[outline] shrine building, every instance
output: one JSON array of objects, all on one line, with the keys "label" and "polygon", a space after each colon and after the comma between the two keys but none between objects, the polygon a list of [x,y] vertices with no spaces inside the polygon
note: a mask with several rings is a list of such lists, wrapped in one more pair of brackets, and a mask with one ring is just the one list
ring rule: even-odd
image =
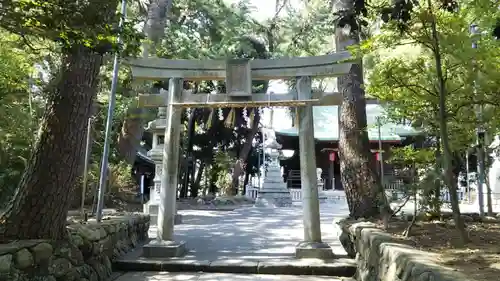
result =
[{"label": "shrine building", "polygon": [[[339,106],[316,106],[313,108],[314,124],[314,132],[317,167],[322,169],[322,177],[325,183],[325,189],[342,189],[342,185],[340,179],[340,165],[338,155],[339,127]],[[406,146],[416,142],[422,137],[422,133],[413,128],[408,124],[398,124],[381,121],[380,132],[377,123],[377,117],[384,117],[384,110],[381,105],[375,104],[367,104],[366,110],[367,112],[368,135],[373,156],[377,161],[380,158],[378,154],[379,146],[379,139],[382,146],[384,163],[383,168],[384,172],[385,184],[395,180],[394,168],[385,161],[390,155],[390,148]],[[275,129],[276,140],[283,146],[282,150],[287,152],[293,156],[280,161],[284,171],[284,177],[287,182],[288,188],[301,188],[300,173],[299,141],[297,127],[293,127],[286,129]],[[378,161],[377,170],[380,173],[380,164]]]}]

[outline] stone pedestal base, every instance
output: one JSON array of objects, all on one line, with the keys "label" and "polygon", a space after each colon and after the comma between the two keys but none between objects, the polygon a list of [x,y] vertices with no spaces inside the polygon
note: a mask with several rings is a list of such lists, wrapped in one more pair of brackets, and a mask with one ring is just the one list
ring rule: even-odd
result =
[{"label": "stone pedestal base", "polygon": [[154,240],[147,244],[143,248],[143,257],[150,258],[163,258],[176,257],[180,257],[184,256],[187,252],[186,243],[182,241],[179,242],[175,241],[162,241]]},{"label": "stone pedestal base", "polygon": [[335,257],[331,248],[328,244],[324,243],[312,242],[308,242],[304,241],[297,244],[296,248],[296,252],[295,254],[298,259],[307,258],[324,259],[322,260],[334,259]]},{"label": "stone pedestal base", "polygon": [[265,189],[259,191],[255,204],[256,207],[284,207],[292,205],[292,199],[290,193],[287,189],[279,189],[275,190]]},{"label": "stone pedestal base", "polygon": [[174,221],[174,223],[175,225],[182,224],[182,215],[180,214],[175,214]]},{"label": "stone pedestal base", "polygon": [[318,191],[318,199],[320,203],[323,203],[327,201],[327,197],[325,193],[322,191]]},{"label": "stone pedestal base", "polygon": [[[157,225],[157,220],[159,207],[159,203],[150,201],[143,205],[143,212],[150,215],[150,225],[154,225],[153,226]],[[174,221],[174,224],[182,224],[182,215],[176,213]]]}]

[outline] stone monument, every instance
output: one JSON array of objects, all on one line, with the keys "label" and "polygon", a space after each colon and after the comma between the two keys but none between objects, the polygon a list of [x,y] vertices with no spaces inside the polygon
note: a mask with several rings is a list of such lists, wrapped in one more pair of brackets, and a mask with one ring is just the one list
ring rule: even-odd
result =
[{"label": "stone monument", "polygon": [[327,199],[327,197],[323,190],[324,186],[324,183],[321,177],[322,171],[321,167],[316,169],[317,180],[318,194],[318,198],[320,202],[325,202]]},{"label": "stone monument", "polygon": [[279,149],[281,149],[281,145],[277,141],[273,135],[265,144],[265,148],[271,149],[271,152],[269,153],[271,162],[264,180],[262,188],[258,191],[258,195],[255,204],[258,207],[283,207],[292,205],[292,198],[286,184],[283,180],[278,158],[279,154]]}]

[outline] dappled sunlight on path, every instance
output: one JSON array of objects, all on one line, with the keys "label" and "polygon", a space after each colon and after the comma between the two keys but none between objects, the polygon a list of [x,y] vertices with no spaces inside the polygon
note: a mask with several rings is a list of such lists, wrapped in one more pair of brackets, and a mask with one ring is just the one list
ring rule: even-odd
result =
[{"label": "dappled sunlight on path", "polygon": [[[209,211],[187,210],[179,211],[183,216],[183,224],[175,226],[175,239],[186,241],[190,252],[185,258],[194,258],[198,260],[223,260],[227,259],[248,260],[272,260],[293,258],[295,251],[295,245],[303,239],[302,216],[302,206],[293,206],[285,208],[261,208],[253,207],[238,209],[234,211]],[[321,227],[323,240],[331,245],[336,255],[346,255],[338,239],[340,229],[333,223],[334,219],[339,219],[348,215],[348,208],[344,201],[340,200],[334,203],[321,204]],[[151,227],[150,232],[150,237],[156,237],[156,227]]]}]

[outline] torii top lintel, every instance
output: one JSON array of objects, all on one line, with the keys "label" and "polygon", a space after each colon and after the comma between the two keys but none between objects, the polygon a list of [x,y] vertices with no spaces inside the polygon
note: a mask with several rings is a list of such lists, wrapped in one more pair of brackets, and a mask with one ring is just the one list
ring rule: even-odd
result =
[{"label": "torii top lintel", "polygon": [[[252,80],[261,80],[284,79],[292,77],[304,76],[317,77],[331,77],[342,76],[348,74],[351,68],[353,58],[349,52],[345,51],[321,56],[268,59],[254,59],[249,61],[251,77]],[[226,79],[226,68],[228,64],[228,60],[175,60],[156,58],[130,58],[125,61],[131,68],[134,79],[147,80],[162,80],[170,78],[182,78],[186,80],[222,80]]]}]

